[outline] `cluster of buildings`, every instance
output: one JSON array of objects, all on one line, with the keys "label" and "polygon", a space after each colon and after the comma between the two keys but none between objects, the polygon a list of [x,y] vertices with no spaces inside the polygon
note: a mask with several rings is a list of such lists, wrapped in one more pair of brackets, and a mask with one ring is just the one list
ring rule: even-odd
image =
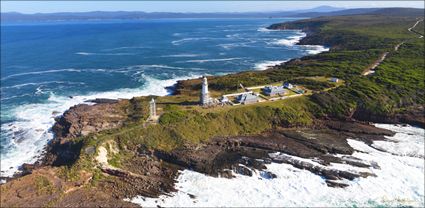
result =
[{"label": "cluster of buildings", "polygon": [[[205,76],[202,79],[202,86],[200,98],[200,104],[205,107],[212,106],[220,104],[222,105],[229,104],[236,105],[228,97],[236,97],[235,101],[239,104],[248,104],[255,103],[260,101],[260,95],[250,90],[245,89],[246,92],[225,95],[219,100],[211,98],[209,94],[208,87],[208,82]],[[287,93],[287,89],[291,89],[300,94],[305,92],[301,90],[295,91],[294,86],[290,83],[284,83],[280,86],[271,86],[273,85],[266,86],[261,89],[263,94],[267,96],[283,96]]]},{"label": "cluster of buildings", "polygon": [[283,96],[287,93],[287,89],[292,89],[295,87],[290,83],[284,83],[283,85],[279,86],[271,86],[273,85],[265,86],[266,87],[262,88],[262,92],[266,95],[269,96]]},{"label": "cluster of buildings", "polygon": [[[209,93],[208,88],[208,81],[205,75],[202,79],[202,86],[200,98],[200,105],[206,107],[220,105],[230,104],[235,105],[228,97],[236,97],[235,101],[239,104],[248,104],[255,103],[260,101],[260,95],[250,90],[245,89],[246,92],[225,95],[219,100],[212,98]],[[291,90],[295,92],[295,93],[302,94],[306,92],[304,90],[295,88],[295,86],[288,82],[286,82],[279,86],[270,85],[262,87],[261,90],[264,95],[272,97],[277,96],[281,97],[287,94],[287,90]],[[153,121],[157,120],[158,116],[156,110],[156,103],[153,97],[149,103],[150,105],[150,115],[148,120]],[[332,82],[339,82],[338,78],[330,78],[329,81]]]}]

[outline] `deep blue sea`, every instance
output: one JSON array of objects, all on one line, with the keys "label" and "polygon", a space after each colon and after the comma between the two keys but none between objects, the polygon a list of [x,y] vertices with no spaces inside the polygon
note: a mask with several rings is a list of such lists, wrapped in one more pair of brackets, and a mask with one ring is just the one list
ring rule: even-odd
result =
[{"label": "deep blue sea", "polygon": [[322,46],[301,46],[293,45],[306,34],[296,31],[271,31],[264,28],[271,24],[295,19],[162,19],[160,20],[60,22],[33,23],[1,25],[1,165],[2,175],[11,175],[23,163],[34,162],[52,136],[50,128],[54,122],[54,118],[70,107],[91,98],[130,98],[137,95],[167,95],[167,91],[164,87],[172,85],[178,80],[198,77],[204,75],[219,75],[248,70],[263,70],[268,66],[294,58],[316,53],[325,50]]}]

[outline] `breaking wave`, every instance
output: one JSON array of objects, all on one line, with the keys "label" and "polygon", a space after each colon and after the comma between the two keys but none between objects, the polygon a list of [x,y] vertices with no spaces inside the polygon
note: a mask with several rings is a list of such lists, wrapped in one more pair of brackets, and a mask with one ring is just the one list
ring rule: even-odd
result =
[{"label": "breaking wave", "polygon": [[289,60],[284,60],[282,61],[265,61],[258,63],[255,64],[254,69],[256,70],[260,70],[260,71],[268,69],[270,67],[284,63],[288,61]]},{"label": "breaking wave", "polygon": [[243,58],[225,58],[221,59],[210,59],[194,60],[188,60],[183,62],[192,63],[198,63],[213,62],[220,62],[224,61],[239,60]]},{"label": "breaking wave", "polygon": [[6,112],[9,117],[15,117],[14,122],[5,123],[1,125],[2,145],[1,158],[1,176],[11,176],[18,171],[18,168],[24,163],[32,163],[37,160],[46,144],[54,137],[50,129],[54,123],[54,118],[60,115],[72,106],[83,103],[88,100],[98,98],[106,98],[115,99],[124,98],[128,99],[137,96],[155,95],[162,96],[169,94],[165,87],[174,85],[178,80],[196,78],[202,75],[192,74],[187,76],[177,77],[165,80],[156,79],[149,76],[143,76],[144,80],[144,84],[139,88],[132,88],[118,89],[113,91],[105,92],[94,92],[84,95],[80,95],[71,97],[57,95],[50,93],[48,100],[43,103],[37,103],[21,105]]},{"label": "breaking wave", "polygon": [[2,80],[6,80],[10,78],[22,76],[29,75],[36,75],[50,73],[67,72],[81,72],[81,70],[79,69],[70,68],[68,69],[63,69],[51,70],[41,71],[31,72],[19,73],[6,76],[0,79]]},{"label": "breaking wave", "polygon": [[164,55],[160,57],[179,57],[177,58],[182,57],[194,57],[203,56],[206,54],[174,54],[170,55]]},{"label": "breaking wave", "polygon": [[121,56],[136,55],[135,53],[98,53],[82,52],[78,52],[74,54],[78,55],[89,56],[93,55],[100,56]]},{"label": "breaking wave", "polygon": [[[135,49],[142,49],[147,48],[149,47],[141,46],[126,46],[122,47],[118,47],[114,48],[104,49],[101,51],[115,51],[120,50]],[[90,55],[92,53],[79,52],[81,56],[82,55],[86,54]]]},{"label": "breaking wave", "polygon": [[[377,124],[378,127],[390,129],[398,133],[389,139],[399,141],[396,149],[392,141],[382,141],[382,143],[389,143],[390,146],[374,143],[382,147],[384,151],[377,150],[360,141],[349,139],[347,143],[355,149],[353,156],[359,158],[364,161],[375,162],[379,165],[381,169],[369,168],[359,168],[344,164],[330,166],[339,170],[356,169],[374,173],[376,177],[359,178],[352,181],[345,181],[350,185],[345,188],[338,188],[328,187],[323,178],[306,170],[296,168],[291,165],[272,163],[267,165],[267,170],[275,174],[278,178],[270,179],[264,177],[260,171],[254,171],[252,176],[237,175],[232,179],[211,177],[189,170],[181,171],[177,179],[176,187],[178,191],[169,195],[163,195],[158,198],[152,198],[139,196],[127,201],[148,207],[162,206],[201,207],[211,206],[228,207],[296,207],[300,206],[337,207],[397,207],[401,206],[424,207],[424,165],[423,158],[414,157],[423,155],[424,147],[424,129],[409,126],[405,127],[394,125],[387,125]],[[294,158],[313,163],[312,159],[304,159],[291,156]]]},{"label": "breaking wave", "polygon": [[305,49],[306,53],[312,55],[318,54],[320,53],[329,51],[329,48],[325,47],[326,46],[316,45],[300,45],[300,48]]},{"label": "breaking wave", "polygon": [[261,27],[256,30],[259,32],[277,32],[281,30],[274,30],[268,29],[265,27]]},{"label": "breaking wave", "polygon": [[302,32],[298,31],[300,32],[297,32],[297,35],[286,37],[288,38],[278,40],[273,42],[272,44],[278,45],[289,46],[293,46],[299,42],[302,38],[306,37],[306,33]]},{"label": "breaking wave", "polygon": [[14,74],[6,76],[0,79],[3,81],[14,77],[16,77],[31,75],[39,75],[52,73],[71,72],[75,73],[86,72],[105,72],[108,70],[104,69],[82,69],[69,68],[65,69],[57,69],[41,71],[31,72],[27,72]]},{"label": "breaking wave", "polygon": [[45,82],[31,83],[17,84],[17,85],[1,87],[1,89],[20,88],[28,86],[34,86],[50,84],[59,84],[76,85],[82,85],[86,83],[82,82],[78,82],[62,81],[47,81]]}]

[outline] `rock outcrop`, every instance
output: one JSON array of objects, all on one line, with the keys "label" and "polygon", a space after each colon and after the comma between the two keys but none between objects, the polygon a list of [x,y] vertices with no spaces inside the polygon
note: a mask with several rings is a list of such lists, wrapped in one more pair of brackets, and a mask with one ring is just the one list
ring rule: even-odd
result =
[{"label": "rock outcrop", "polygon": [[92,105],[84,104],[80,104],[72,107],[68,110],[60,117],[56,118],[56,122],[52,128],[54,132],[56,137],[63,138],[74,138],[82,136],[86,136],[91,133],[95,133],[103,130],[120,127],[124,122],[127,118],[126,110],[122,107],[128,103],[127,99],[115,102],[102,102],[98,104]]},{"label": "rock outcrop", "polygon": [[[282,129],[270,131],[260,135],[252,136],[244,136],[215,138],[204,144],[193,146],[188,146],[174,150],[170,152],[155,150],[153,154],[156,158],[186,169],[191,169],[208,175],[232,178],[234,173],[252,176],[254,171],[258,171],[263,175],[273,178],[273,173],[268,172],[265,165],[271,162],[283,163],[287,163],[297,168],[308,170],[325,178],[329,186],[342,187],[347,186],[337,180],[352,180],[359,177],[368,177],[374,175],[368,172],[361,172],[361,173],[338,170],[326,167],[333,163],[339,163],[348,164],[358,167],[367,167],[380,168],[375,164],[371,164],[367,162],[351,156],[354,151],[351,146],[346,142],[348,138],[361,140],[371,145],[375,140],[384,140],[386,136],[393,135],[393,132],[365,124],[353,122],[331,121],[322,121],[332,128],[312,129]],[[315,163],[304,162],[302,158],[315,161]],[[336,156],[337,155],[345,155],[344,157]],[[353,133],[358,136],[353,137]]]}]

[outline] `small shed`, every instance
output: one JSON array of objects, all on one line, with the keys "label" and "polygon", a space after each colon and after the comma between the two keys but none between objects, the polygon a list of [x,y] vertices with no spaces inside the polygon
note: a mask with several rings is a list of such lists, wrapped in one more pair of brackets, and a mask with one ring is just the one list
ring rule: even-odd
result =
[{"label": "small shed", "polygon": [[285,90],[283,86],[267,86],[262,89],[262,90],[264,94],[270,96],[283,95],[285,94]]},{"label": "small shed", "polygon": [[335,82],[335,83],[339,82],[339,79],[334,77],[332,77],[331,79],[330,77],[330,82]]},{"label": "small shed", "polygon": [[244,93],[246,94],[242,94],[237,97],[237,101],[242,104],[247,104],[254,103],[258,102],[258,96],[253,93]]},{"label": "small shed", "polygon": [[284,83],[283,87],[288,89],[292,89],[294,87],[291,83],[287,82],[285,83]]},{"label": "small shed", "polygon": [[229,101],[228,97],[227,96],[223,96],[221,99],[221,103],[228,103]]}]

